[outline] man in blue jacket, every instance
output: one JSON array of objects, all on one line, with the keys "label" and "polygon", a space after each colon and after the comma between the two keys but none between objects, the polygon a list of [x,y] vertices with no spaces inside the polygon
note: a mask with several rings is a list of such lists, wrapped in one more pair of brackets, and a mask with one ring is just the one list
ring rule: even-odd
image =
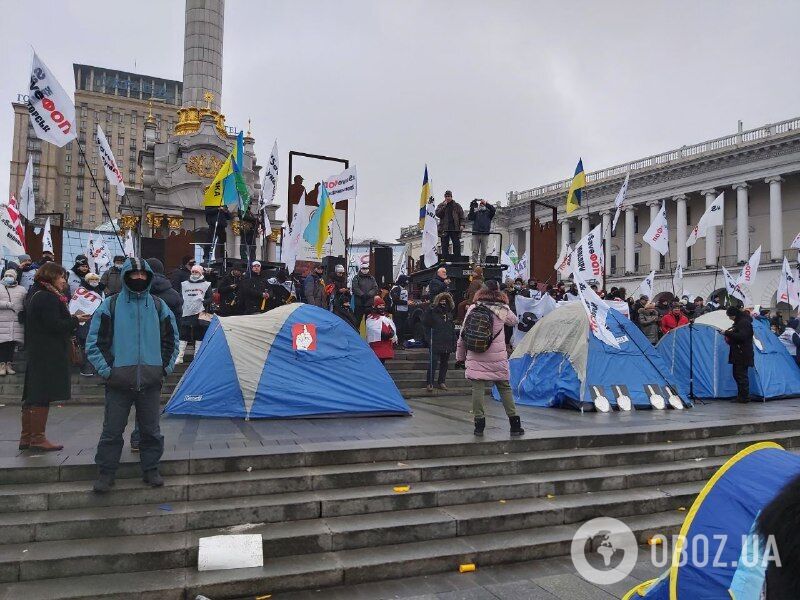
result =
[{"label": "man in blue jacket", "polygon": [[104,422],[95,460],[100,473],[92,488],[98,493],[106,493],[113,486],[123,444],[123,435],[132,405],[136,407],[136,420],[141,437],[140,446],[140,460],[144,481],[155,488],[164,485],[158,469],[164,446],[159,424],[161,387],[165,376],[172,372],[178,352],[178,331],[175,319],[167,304],[149,293],[154,274],[147,262],[130,257],[121,269],[122,285],[120,293],[105,300],[93,315],[86,345],[87,356],[106,384]]}]

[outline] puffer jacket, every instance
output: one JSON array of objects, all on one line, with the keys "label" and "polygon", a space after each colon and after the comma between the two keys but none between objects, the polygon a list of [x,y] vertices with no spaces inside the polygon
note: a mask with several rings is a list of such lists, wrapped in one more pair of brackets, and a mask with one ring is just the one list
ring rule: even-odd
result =
[{"label": "puffer jacket", "polygon": [[328,308],[325,299],[325,283],[321,276],[319,276],[312,272],[304,280],[304,294],[306,303],[323,308]]},{"label": "puffer jacket", "polygon": [[515,326],[518,322],[517,317],[507,304],[507,297],[501,292],[494,292],[484,289],[475,294],[475,302],[467,311],[467,316],[479,304],[486,306],[494,313],[493,334],[495,336],[489,348],[483,353],[468,352],[460,336],[457,343],[456,361],[466,361],[465,378],[472,380],[499,381],[509,381],[509,368],[508,357],[503,330],[504,326]]},{"label": "puffer jacket", "polygon": [[[129,257],[122,268],[122,288],[119,294],[106,299],[95,312],[92,319],[86,345],[87,356],[109,387],[125,390],[139,390],[161,386],[163,377],[172,372],[178,351],[178,329],[172,311],[165,302],[156,299],[149,293],[154,275],[148,262]],[[133,292],[127,285],[124,276],[133,269],[145,270],[148,275],[148,286],[142,293]],[[113,321],[110,306],[111,301],[115,302]]]},{"label": "puffer jacket", "polygon": [[22,311],[27,292],[21,285],[17,284],[12,286],[0,285],[0,343],[5,342],[24,342],[24,328],[18,319],[18,315]]}]

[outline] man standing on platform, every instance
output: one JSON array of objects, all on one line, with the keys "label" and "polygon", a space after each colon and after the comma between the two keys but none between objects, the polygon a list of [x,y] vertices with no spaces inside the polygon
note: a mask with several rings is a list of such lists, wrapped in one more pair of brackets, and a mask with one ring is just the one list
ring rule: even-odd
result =
[{"label": "man standing on platform", "polygon": [[736,381],[738,392],[736,402],[741,403],[749,403],[749,377],[748,372],[750,367],[754,366],[753,334],[752,319],[748,314],[737,307],[732,306],[727,309],[726,314],[733,321],[733,325],[723,333],[730,347],[729,352],[729,362],[732,366],[734,380]]},{"label": "man standing on platform", "polygon": [[467,220],[472,221],[472,252],[471,259],[473,264],[483,263],[487,254],[487,244],[489,235],[491,228],[491,222],[495,215],[496,209],[489,203],[482,199],[476,199],[471,202]]},{"label": "man standing on platform", "polygon": [[460,256],[461,252],[461,241],[460,237],[465,225],[464,213],[463,209],[458,203],[453,200],[452,191],[445,191],[444,200],[436,209],[435,215],[439,218],[438,229],[438,233],[441,240],[442,256],[450,256],[449,249],[449,242],[452,241],[453,247],[453,256]]},{"label": "man standing on platform", "polygon": [[135,406],[137,424],[140,434],[140,459],[144,482],[153,487],[162,487],[164,483],[158,469],[164,446],[159,424],[161,390],[164,378],[172,372],[178,353],[178,329],[172,312],[165,302],[152,296],[150,290],[153,274],[151,268],[146,262],[136,258],[128,258],[122,270],[123,287],[120,293],[106,299],[94,313],[91,323],[86,346],[89,359],[106,384],[104,421],[95,459],[99,473],[92,489],[97,493],[106,493],[113,486],[123,444],[123,436],[131,408]]}]

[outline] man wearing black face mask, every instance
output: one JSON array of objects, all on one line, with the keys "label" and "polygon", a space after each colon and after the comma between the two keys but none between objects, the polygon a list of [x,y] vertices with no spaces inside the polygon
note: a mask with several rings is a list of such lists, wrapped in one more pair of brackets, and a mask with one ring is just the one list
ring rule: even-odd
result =
[{"label": "man wearing black face mask", "polygon": [[438,374],[437,385],[440,390],[448,390],[445,382],[450,354],[455,351],[456,342],[455,327],[453,319],[455,304],[451,294],[444,292],[437,295],[423,317],[423,325],[425,329],[425,335],[430,351],[430,357],[427,375],[427,391],[432,393],[438,363]]},{"label": "man wearing black face mask", "polygon": [[166,303],[150,294],[153,272],[148,263],[136,258],[128,258],[122,270],[123,287],[120,293],[106,299],[93,314],[86,346],[87,355],[106,385],[105,400],[105,417],[95,459],[99,472],[93,488],[96,493],[106,493],[113,486],[123,444],[123,435],[132,405],[136,407],[136,420],[140,435],[140,459],[144,482],[153,487],[163,486],[164,482],[158,470],[164,446],[159,424],[160,406],[160,393],[164,378],[172,372],[178,352],[178,330],[174,316]]}]

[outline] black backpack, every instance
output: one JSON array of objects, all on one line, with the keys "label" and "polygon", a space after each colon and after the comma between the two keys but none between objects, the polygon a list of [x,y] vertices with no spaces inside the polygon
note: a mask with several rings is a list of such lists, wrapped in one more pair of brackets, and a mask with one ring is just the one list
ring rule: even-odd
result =
[{"label": "black backpack", "polygon": [[497,334],[493,334],[494,324],[494,313],[487,307],[478,303],[470,312],[467,316],[462,327],[460,336],[467,350],[478,353],[482,353],[488,350],[494,340],[505,330],[501,327]]}]

